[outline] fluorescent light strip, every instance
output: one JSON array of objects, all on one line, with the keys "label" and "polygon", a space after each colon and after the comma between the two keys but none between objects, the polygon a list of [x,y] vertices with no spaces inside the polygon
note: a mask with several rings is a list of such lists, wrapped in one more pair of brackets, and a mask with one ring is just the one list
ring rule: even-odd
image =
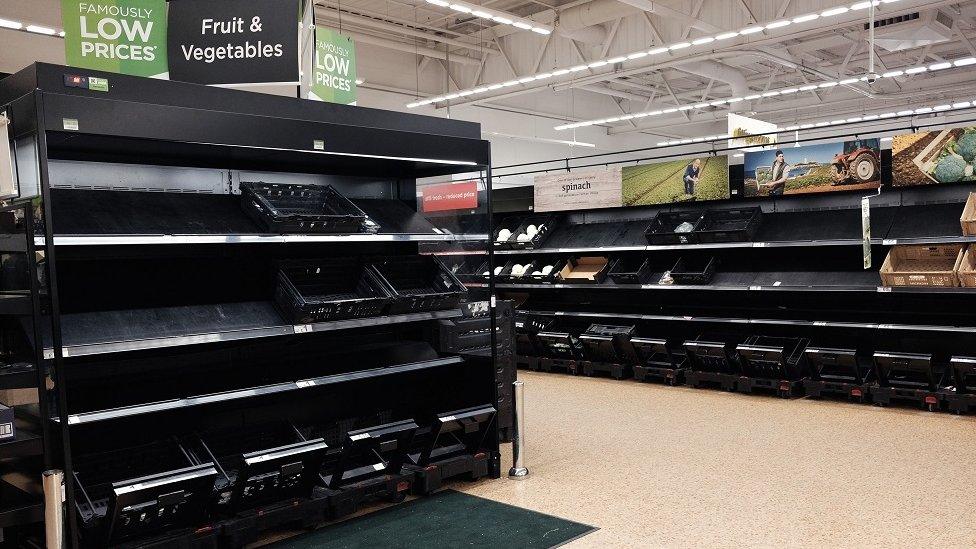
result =
[{"label": "fluorescent light strip", "polygon": [[[788,19],[775,20],[764,25],[752,25],[738,31],[724,32],[711,36],[706,36],[665,46],[660,46],[591,62],[566,69],[554,70],[552,74],[547,74],[546,78],[592,69],[689,48],[695,46],[701,46],[714,42],[785,27],[794,24],[805,23],[846,13],[868,7],[868,0],[861,0],[848,7],[842,6],[815,13],[804,14]],[[431,4],[452,9],[455,5],[471,9],[471,14],[481,17],[486,14],[492,14],[491,19],[496,22],[542,33],[532,26],[533,22],[529,20],[517,21],[495,14],[488,8],[462,2],[448,2],[444,0],[425,0]],[[446,94],[427,100],[409,103],[406,108],[413,108],[454,99]],[[954,63],[937,63],[924,69],[913,72],[904,71],[906,75],[920,72],[940,70],[952,67]],[[521,78],[518,82],[525,84],[537,79],[538,75],[531,75]],[[804,86],[799,91],[808,91],[817,88]],[[846,86],[852,82],[845,80],[839,83]],[[873,0],[876,6],[880,4],[882,0]],[[976,63],[976,58],[967,58],[973,60],[969,64]],[[489,87],[489,92],[498,89]]]},{"label": "fluorescent light strip", "polygon": [[56,29],[51,28],[37,25],[28,25],[25,30],[29,32],[45,35],[54,35],[57,33]]},{"label": "fluorescent light strip", "polygon": [[19,22],[5,19],[0,19],[0,27],[10,29],[19,30],[23,28],[23,24]]},{"label": "fluorescent light strip", "polygon": [[444,0],[426,0],[426,2],[433,5],[450,9],[457,12],[471,15],[482,19],[491,20],[497,23],[511,26],[543,35],[549,35],[552,31],[551,27],[537,23],[531,20],[519,18],[506,13],[500,12],[480,6],[463,2],[448,2]]},{"label": "fluorescent light strip", "polygon": [[[662,114],[667,114],[677,111],[685,111],[710,107],[719,107],[727,103],[736,103],[742,101],[750,101],[764,98],[829,88],[845,85],[852,85],[857,82],[863,81],[867,77],[850,77],[842,80],[808,84],[798,88],[787,88],[780,90],[771,90],[761,93],[752,94],[742,97],[734,97],[730,98],[679,106],[672,109],[633,113],[635,117],[656,116]],[[564,130],[595,125],[612,123],[619,121],[620,117],[607,118],[591,120],[556,126],[555,130]],[[939,70],[955,67],[964,67],[976,64],[976,57],[968,57],[949,62],[940,63],[937,65],[945,65],[935,69],[931,65],[925,70]],[[906,74],[913,74],[919,72],[914,69],[889,71],[878,78],[892,78]],[[833,121],[826,124],[837,123],[837,121]]]},{"label": "fluorescent light strip", "polygon": [[443,164],[465,166],[477,166],[477,162],[456,160],[404,157],[350,153],[330,151],[312,150],[272,147],[250,145],[230,144],[213,143],[205,142],[186,142],[191,144],[212,145],[250,149],[281,151],[306,153],[335,156],[354,157],[389,160],[410,161],[424,163]]}]

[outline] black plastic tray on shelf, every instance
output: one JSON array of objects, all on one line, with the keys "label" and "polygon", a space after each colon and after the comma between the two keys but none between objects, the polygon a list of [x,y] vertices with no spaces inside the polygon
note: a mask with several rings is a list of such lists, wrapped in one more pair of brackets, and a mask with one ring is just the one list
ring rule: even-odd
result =
[{"label": "black plastic tray on shelf", "polygon": [[704,371],[733,374],[739,375],[738,355],[735,349],[737,342],[742,340],[738,336],[722,334],[701,334],[695,340],[687,341],[683,345],[688,355],[692,369]]},{"label": "black plastic tray on shelf", "polygon": [[675,284],[684,285],[706,285],[711,281],[717,271],[718,261],[715,257],[699,258],[700,257],[682,256],[677,261],[670,271],[670,275]]},{"label": "black plastic tray on shelf", "polygon": [[357,257],[310,260],[280,261],[275,294],[275,302],[281,312],[294,323],[307,323],[379,316],[393,296],[376,272]]},{"label": "black plastic tray on shelf", "polygon": [[[536,267],[534,271],[528,274],[528,278],[532,283],[551,284],[558,282],[558,275],[566,264],[566,260],[549,256],[535,261]],[[546,274],[543,270],[547,266],[551,267],[550,271]],[[533,274],[539,272],[543,274]]]},{"label": "black plastic tray on shelf", "polygon": [[583,357],[588,360],[593,361],[611,363],[619,363],[623,361],[621,347],[628,344],[636,329],[634,325],[620,326],[592,324],[578,338],[582,348]]},{"label": "black plastic tray on shelf", "polygon": [[441,310],[457,308],[466,291],[464,285],[434,256],[391,256],[372,260],[372,266],[378,274],[393,298],[389,306],[389,314],[399,314]]},{"label": "black plastic tray on shelf", "polygon": [[489,270],[488,262],[479,256],[463,256],[455,259],[450,265],[449,269],[461,282],[468,283],[474,283],[486,281],[490,277],[486,274]]},{"label": "black plastic tray on shelf", "polygon": [[894,387],[935,391],[939,389],[943,372],[938,371],[930,354],[890,352],[878,351],[873,354],[878,383],[882,387]]},{"label": "black plastic tray on shelf", "polygon": [[736,347],[743,376],[782,380],[797,381],[806,374],[806,366],[804,352],[809,342],[807,338],[792,338],[761,336],[752,336]]},{"label": "black plastic tray on shelf", "polygon": [[[517,218],[513,217],[504,219],[496,230],[493,236],[494,246],[501,249],[532,249],[540,247],[545,240],[552,233],[556,223],[556,216],[547,214],[536,214]],[[527,234],[529,225],[534,225],[538,231],[526,240],[518,240],[518,235]],[[499,233],[504,229],[510,230],[511,234],[507,239],[499,240]]]},{"label": "black plastic tray on shelf", "polygon": [[240,186],[242,194],[242,206],[249,215],[272,232],[289,233],[352,233],[375,232],[379,227],[368,219],[367,215],[351,201],[343,196],[330,185],[284,184],[257,182],[242,182]]},{"label": "black plastic tray on shelf", "polygon": [[751,241],[757,232],[762,220],[762,210],[758,207],[751,208],[710,210],[705,213],[703,220],[697,233],[699,242],[706,243],[737,242]]},{"label": "black plastic tray on shelf", "polygon": [[642,284],[646,282],[650,276],[651,270],[649,260],[642,257],[621,257],[612,261],[608,270],[608,276],[615,284]]},{"label": "black plastic tray on shelf", "polygon": [[[505,263],[502,270],[497,277],[498,281],[504,283],[519,283],[532,281],[531,273],[537,270],[538,262],[534,260],[527,263],[523,260],[519,261],[512,260]],[[524,269],[523,274],[517,275],[513,273],[515,266],[518,266]]]},{"label": "black plastic tray on shelf", "polygon": [[569,332],[558,332],[542,331],[535,334],[544,352],[546,357],[565,360],[577,360],[582,358],[581,352],[582,352],[579,340]]},{"label": "black plastic tray on shelf", "polygon": [[[700,212],[660,212],[653,219],[645,232],[645,236],[649,244],[654,245],[689,244],[699,243],[697,231],[701,228],[704,218]],[[677,227],[688,222],[692,227],[691,231],[683,232],[676,232]]]},{"label": "black plastic tray on shelf", "polygon": [[205,515],[218,473],[213,462],[194,464],[185,450],[175,441],[160,441],[148,445],[80,456],[75,461],[76,505],[82,525],[82,538],[86,546],[109,546],[130,538],[140,537],[165,530],[197,525]]}]

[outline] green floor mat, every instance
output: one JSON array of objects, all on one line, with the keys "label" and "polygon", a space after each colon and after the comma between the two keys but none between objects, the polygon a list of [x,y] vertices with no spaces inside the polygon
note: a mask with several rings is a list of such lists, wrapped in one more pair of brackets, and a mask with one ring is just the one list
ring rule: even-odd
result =
[{"label": "green floor mat", "polygon": [[450,548],[548,548],[558,546],[596,530],[591,526],[447,489],[432,495],[388,508],[285,540],[271,546],[277,549],[298,548],[355,549],[366,548],[422,548],[427,549]]}]

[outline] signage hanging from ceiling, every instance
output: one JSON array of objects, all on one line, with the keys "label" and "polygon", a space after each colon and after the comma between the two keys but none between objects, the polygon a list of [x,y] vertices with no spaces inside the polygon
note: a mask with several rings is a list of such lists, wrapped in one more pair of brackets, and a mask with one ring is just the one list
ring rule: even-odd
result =
[{"label": "signage hanging from ceiling", "polygon": [[453,183],[428,185],[421,188],[422,206],[422,211],[426,213],[467,209],[476,209],[478,205],[478,196],[477,181],[466,181]]},{"label": "signage hanging from ceiling", "polygon": [[140,76],[167,78],[167,2],[163,0],[62,0],[62,26],[64,30],[66,63],[70,66]]},{"label": "signage hanging from ceiling", "polygon": [[534,210],[538,212],[578,210],[618,207],[622,205],[621,183],[622,179],[620,166],[615,166],[605,170],[583,171],[537,176],[534,181]]},{"label": "signage hanging from ceiling", "polygon": [[299,2],[292,0],[225,0],[217,1],[171,0],[169,4],[168,25],[168,53],[170,78],[174,80],[215,85],[299,84],[298,24]]},{"label": "signage hanging from ceiling", "polygon": [[309,99],[344,104],[357,104],[357,69],[355,45],[349,37],[340,34],[332,29],[321,27],[315,27],[315,55],[309,94]]}]

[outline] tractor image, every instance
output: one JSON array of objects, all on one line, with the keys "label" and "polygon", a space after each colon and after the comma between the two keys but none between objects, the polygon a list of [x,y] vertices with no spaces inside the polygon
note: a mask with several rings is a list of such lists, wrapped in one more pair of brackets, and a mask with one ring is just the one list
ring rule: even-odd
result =
[{"label": "tractor image", "polygon": [[831,171],[833,179],[832,185],[840,185],[864,183],[875,181],[879,178],[880,160],[877,149],[866,146],[867,143],[860,140],[844,142],[844,151],[833,158]]}]

